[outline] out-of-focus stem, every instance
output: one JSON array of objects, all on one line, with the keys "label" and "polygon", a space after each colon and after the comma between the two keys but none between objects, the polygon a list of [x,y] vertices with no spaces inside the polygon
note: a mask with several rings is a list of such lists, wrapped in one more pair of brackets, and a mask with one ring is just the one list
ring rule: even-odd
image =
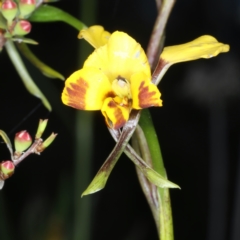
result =
[{"label": "out-of-focus stem", "polygon": [[[89,197],[85,198],[81,198],[81,194],[91,180],[92,161],[93,153],[93,138],[94,140],[93,131],[93,113],[82,111],[77,111],[76,113],[75,130],[76,128],[75,151],[75,161],[74,184],[74,212],[73,235],[72,240],[80,240],[78,239],[90,240],[92,231],[91,227],[92,223],[92,214],[93,208],[92,199]],[[82,0],[79,6],[79,19],[83,20],[89,24],[94,23],[96,18],[96,0]],[[80,40],[78,53],[79,51],[78,65],[81,66],[86,58],[89,54],[91,52],[91,48],[86,46],[84,42]],[[77,38],[78,33],[76,33]]]},{"label": "out-of-focus stem", "polygon": [[163,36],[165,27],[169,16],[175,1],[176,0],[163,0],[160,7],[159,11],[150,39],[147,50],[147,54],[149,63],[152,68],[154,67],[158,58],[160,51],[160,47],[163,41]]}]

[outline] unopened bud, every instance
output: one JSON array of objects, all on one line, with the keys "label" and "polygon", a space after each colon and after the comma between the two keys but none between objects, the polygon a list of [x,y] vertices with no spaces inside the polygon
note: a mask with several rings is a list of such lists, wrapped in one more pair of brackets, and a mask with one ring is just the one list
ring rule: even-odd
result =
[{"label": "unopened bud", "polygon": [[37,131],[35,138],[37,139],[41,138],[42,135],[46,128],[48,121],[48,119],[43,120],[41,119],[40,119]]},{"label": "unopened bud", "polygon": [[4,180],[8,178],[14,173],[15,167],[15,166],[12,161],[8,160],[6,161],[5,161],[0,164],[1,176],[2,180]]},{"label": "unopened bud", "polygon": [[14,141],[15,149],[17,153],[21,153],[30,147],[32,143],[32,139],[28,132],[25,130],[23,131],[22,131],[16,134],[15,137]]},{"label": "unopened bud", "polygon": [[15,26],[13,31],[13,35],[17,35],[22,36],[28,34],[31,30],[31,23],[29,21],[23,20],[21,20],[17,22]]},{"label": "unopened bud", "polygon": [[35,10],[36,2],[35,0],[20,0],[19,3],[20,18],[24,18],[30,14]]},{"label": "unopened bud", "polygon": [[13,19],[16,17],[18,10],[17,4],[14,1],[10,0],[6,0],[2,2],[1,10],[2,14],[7,21],[8,21],[8,25],[11,25]]}]

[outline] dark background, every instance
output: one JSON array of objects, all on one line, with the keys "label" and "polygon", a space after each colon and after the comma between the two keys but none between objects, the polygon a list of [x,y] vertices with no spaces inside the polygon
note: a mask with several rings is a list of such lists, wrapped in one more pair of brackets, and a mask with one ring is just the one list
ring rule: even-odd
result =
[{"label": "dark background", "polygon": [[[238,1],[197,1],[184,0],[176,2],[166,28],[166,46],[184,43],[205,34],[213,35],[221,42],[230,44],[230,52],[211,59],[178,64],[171,67],[159,85],[164,107],[151,109],[153,120],[157,131],[168,176],[170,180],[181,186],[181,190],[170,190],[172,203],[175,239],[214,240],[240,240],[240,206],[239,121],[239,95],[240,91],[239,64],[240,5]],[[15,132],[26,129],[34,136],[39,118],[49,118],[49,124],[45,134],[49,134],[53,131],[59,134],[54,143],[40,156],[31,156],[18,166],[14,176],[7,180],[3,189],[0,193],[0,239],[6,240],[17,239],[78,239],[153,240],[157,239],[155,225],[145,198],[139,186],[133,164],[123,155],[113,171],[103,191],[83,198],[78,198],[88,183],[76,190],[77,161],[82,161],[74,157],[76,149],[82,147],[75,144],[76,130],[76,111],[63,105],[59,99],[64,85],[62,81],[49,79],[44,76],[29,63],[25,61],[27,68],[52,105],[53,111],[49,114],[37,99],[27,92],[4,50],[0,56],[1,75],[0,86],[0,128],[6,132],[13,141]],[[96,21],[81,18],[81,1],[65,1],[53,4],[77,17],[88,25],[93,24],[103,25],[110,32],[117,30],[125,31],[139,42],[146,48],[157,13],[154,1],[120,0],[97,1],[94,9],[97,14]],[[66,77],[79,68],[77,31],[64,23],[35,23],[29,36],[41,43],[31,48],[41,60],[60,72]],[[100,112],[88,113],[93,115],[93,132],[92,159],[87,159],[91,166],[89,183],[114,146]],[[79,227],[84,226],[86,234],[73,237],[77,224],[76,207],[85,204],[84,211],[88,217],[79,221]],[[8,152],[3,142],[0,146],[0,159],[5,160],[9,159]]]}]

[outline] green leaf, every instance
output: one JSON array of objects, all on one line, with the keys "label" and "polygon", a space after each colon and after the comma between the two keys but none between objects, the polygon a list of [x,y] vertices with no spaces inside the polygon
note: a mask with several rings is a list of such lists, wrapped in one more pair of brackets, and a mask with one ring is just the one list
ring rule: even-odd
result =
[{"label": "green leaf", "polygon": [[125,148],[128,143],[129,140],[134,132],[140,116],[140,114],[138,110],[132,110],[129,120],[125,125],[123,128],[122,132],[119,136],[118,140],[114,148],[92,181],[88,187],[83,193],[82,196],[94,193],[104,188],[107,181],[113,168],[114,167]]},{"label": "green leaf", "polygon": [[11,155],[11,160],[13,156],[13,151],[11,142],[6,133],[2,130],[0,130],[0,135],[6,144],[8,148]]},{"label": "green leaf", "polygon": [[58,8],[52,6],[46,5],[42,5],[37,9],[35,10],[28,20],[34,22],[49,22],[62,21],[70,25],[78,30],[80,30],[87,27],[86,26],[86,25],[68,13]]},{"label": "green leaf", "polygon": [[19,43],[26,43],[36,45],[38,45],[38,42],[34,40],[29,38],[19,37],[12,37],[11,40],[14,41],[18,42]]},{"label": "green leaf", "polygon": [[22,44],[17,44],[18,47],[22,54],[36,67],[45,75],[50,78],[57,78],[63,80],[65,79],[63,75],[62,75],[58,72],[48,66],[36,57],[35,55],[29,48],[25,43],[20,43]]},{"label": "green leaf", "polygon": [[42,102],[45,107],[50,111],[51,111],[51,106],[50,104],[44,95],[37,86],[32,79],[27,70],[17,50],[12,41],[8,40],[5,44],[6,49],[9,56],[11,60],[23,82],[28,91],[33,95],[41,99]]},{"label": "green leaf", "polygon": [[180,188],[177,184],[173,183],[162,176],[155,171],[151,168],[149,167],[145,167],[147,168],[142,169],[144,168],[141,169],[144,174],[148,179],[151,182],[157,186],[161,188]]},{"label": "green leaf", "polygon": [[145,176],[150,182],[161,188],[180,188],[178,185],[168,180],[164,177],[151,168],[134,150],[130,145],[127,145],[125,150],[125,154],[129,157],[138,168]]},{"label": "green leaf", "polygon": [[82,193],[82,197],[96,192],[99,191],[104,188],[108,179],[113,168],[117,162],[121,154],[117,155],[113,157],[112,156],[114,153],[114,149],[102,166],[90,184],[84,192]]},{"label": "green leaf", "polygon": [[[150,182],[161,188],[180,188],[179,186],[174,183],[171,182],[151,168],[135,151],[129,144],[127,144],[124,150],[125,154],[131,159],[136,166],[145,176]],[[121,135],[120,135],[119,131],[113,130],[114,129],[109,129],[110,132],[112,136],[117,143],[119,143],[120,136],[123,136],[124,130]],[[135,125],[136,125],[138,121],[137,117],[135,120],[133,117],[132,121],[135,121],[134,124]],[[128,136],[127,141],[128,139],[130,134],[126,132],[127,138]],[[134,126],[134,131],[136,127]]]},{"label": "green leaf", "polygon": [[[150,113],[148,109],[143,109],[141,117],[139,123],[145,135],[150,152],[152,161],[153,168],[160,174],[166,178],[167,176],[165,168],[157,135],[152,121]],[[156,222],[157,224],[158,231],[160,235],[160,239],[172,240],[174,239],[173,234],[173,227],[172,220],[171,205],[170,200],[169,189],[165,188],[158,188],[159,196],[159,220]]]}]

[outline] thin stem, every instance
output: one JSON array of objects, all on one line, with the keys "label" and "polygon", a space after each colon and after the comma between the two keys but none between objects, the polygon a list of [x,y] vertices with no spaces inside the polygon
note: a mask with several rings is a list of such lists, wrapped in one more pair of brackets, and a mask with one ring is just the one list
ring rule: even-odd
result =
[{"label": "thin stem", "polygon": [[[151,118],[151,116],[148,110],[143,110],[142,113],[141,118],[139,123],[142,128],[144,133],[150,150],[153,167],[154,170],[164,177],[168,178],[167,177],[159,144],[156,132],[153,125]],[[163,240],[173,240],[174,238],[173,233],[173,229],[172,216],[170,198],[169,193],[169,189],[167,188],[158,188],[159,198],[159,212],[160,210],[159,217],[160,217],[159,224],[160,239]]]},{"label": "thin stem", "polygon": [[153,68],[160,52],[160,46],[163,41],[164,30],[169,16],[175,1],[176,0],[163,0],[156,20],[155,23],[148,46],[147,51],[148,60],[151,67]]},{"label": "thin stem", "polygon": [[33,153],[40,154],[37,149],[38,149],[38,148],[42,143],[43,141],[40,137],[38,140],[37,138],[27,151],[22,154],[19,158],[15,159],[13,157],[13,162],[15,166],[19,164],[22,161],[28,156]]},{"label": "thin stem", "polygon": [[[92,234],[91,227],[93,222],[92,218],[93,208],[93,199],[89,198],[81,199],[81,193],[85,188],[87,184],[91,181],[92,168],[93,160],[93,144],[94,140],[93,125],[93,113],[82,111],[77,111],[76,116],[76,120],[75,127],[76,131],[75,146],[75,160],[74,183],[74,220],[72,230],[72,239],[75,240],[81,239],[88,240],[92,238]],[[91,22],[95,22],[96,18],[96,0],[82,0],[79,4],[78,14],[78,18],[76,18],[69,16],[64,13],[65,17],[67,23],[79,30],[86,26],[77,19],[82,19],[87,20]],[[91,53],[92,49],[86,46],[83,41],[79,41],[78,50],[78,65],[81,66],[85,60],[87,56]]]},{"label": "thin stem", "polygon": [[[158,191],[156,185],[152,184],[141,171],[137,168],[136,167],[137,174],[143,191],[145,195],[153,215],[156,225],[158,232],[159,230],[159,207],[158,200],[159,202],[158,195]],[[145,162],[146,162],[152,167],[151,159],[151,155],[148,146],[145,136],[140,126],[138,126],[135,131],[134,136],[132,139],[132,145],[138,155],[142,157]]]},{"label": "thin stem", "polygon": [[[128,121],[123,128],[123,131],[121,132],[114,130],[113,135],[114,138],[117,143],[116,144],[114,148],[107,158],[94,178],[88,187],[83,193],[82,196],[90,194],[98,191],[104,188],[110,174],[113,168],[127,145],[135,130],[140,116],[140,111],[136,110],[133,110],[130,115],[130,117]],[[120,135],[118,135],[117,134],[115,138],[115,133]]]},{"label": "thin stem", "polygon": [[[129,144],[128,144],[124,146],[125,148],[124,153],[125,151],[125,153],[141,171],[148,179],[153,184],[162,188],[179,188],[179,186],[169,181],[153,169],[139,156]],[[121,144],[122,139],[126,139],[125,136],[122,136],[123,132],[122,133],[119,131],[111,129],[109,129],[112,136],[117,143],[115,147]],[[111,152],[110,156],[112,154]],[[126,143],[125,141],[124,144]]]},{"label": "thin stem", "polygon": [[152,82],[156,85],[158,85],[160,82],[162,78],[171,65],[168,63],[164,61],[160,58],[154,71],[152,75]]}]

